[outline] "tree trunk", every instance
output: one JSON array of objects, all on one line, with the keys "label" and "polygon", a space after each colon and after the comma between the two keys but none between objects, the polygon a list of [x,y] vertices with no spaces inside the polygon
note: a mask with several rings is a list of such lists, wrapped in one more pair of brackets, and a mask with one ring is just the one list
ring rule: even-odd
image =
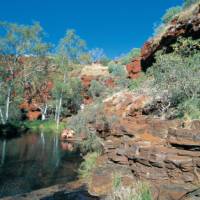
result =
[{"label": "tree trunk", "polygon": [[43,122],[46,118],[47,109],[48,107],[46,103],[45,105],[45,107],[46,108],[42,109],[42,120]]},{"label": "tree trunk", "polygon": [[57,121],[56,119],[57,129],[58,131],[60,120],[61,109],[62,103],[62,93],[59,101],[57,116]]},{"label": "tree trunk", "polygon": [[5,121],[3,115],[1,107],[0,110],[0,115],[2,124],[5,124]]},{"label": "tree trunk", "polygon": [[[60,117],[62,105],[63,94],[63,90],[62,88],[61,93],[58,106],[57,115],[56,123],[57,125],[57,129],[58,131],[60,121]],[[65,71],[64,76],[63,82],[65,85],[66,81],[67,74]]]},{"label": "tree trunk", "polygon": [[5,120],[7,121],[9,117],[9,113],[10,101],[11,90],[11,86],[9,86],[8,89],[7,97],[6,104],[6,109]]}]

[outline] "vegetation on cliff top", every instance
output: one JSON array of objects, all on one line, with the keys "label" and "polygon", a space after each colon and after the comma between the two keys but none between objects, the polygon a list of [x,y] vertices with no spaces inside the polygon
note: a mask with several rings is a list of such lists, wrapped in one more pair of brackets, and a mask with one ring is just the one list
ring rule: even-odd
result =
[{"label": "vegetation on cliff top", "polygon": [[[173,107],[173,117],[199,118],[199,93],[198,88],[199,64],[199,40],[185,39],[178,39],[176,44],[172,47],[173,53],[167,55],[165,51],[157,54],[156,61],[151,69],[145,74],[141,74],[140,78],[133,80],[127,79],[127,73],[125,68],[125,64],[129,63],[132,59],[140,55],[140,49],[133,49],[128,54],[121,56],[114,61],[109,60],[102,49],[97,48],[89,51],[86,46],[86,42],[79,37],[74,30],[68,30],[55,48],[50,44],[45,41],[45,34],[43,29],[38,22],[31,25],[20,25],[1,21],[0,26],[6,34],[0,38],[0,90],[1,94],[0,99],[0,120],[2,125],[14,120],[22,120],[27,116],[28,110],[31,106],[33,110],[41,114],[41,119],[46,120],[55,121],[59,130],[60,121],[75,114],[78,114],[70,120],[68,126],[74,128],[77,133],[84,132],[88,137],[87,141],[83,142],[85,151],[93,151],[99,144],[99,139],[94,137],[98,133],[93,133],[87,125],[91,120],[86,117],[87,109],[80,111],[85,91],[78,76],[73,76],[73,71],[79,71],[83,65],[93,62],[100,62],[106,64],[111,77],[114,81],[115,87],[110,89],[104,85],[104,79],[92,80],[87,93],[96,103],[103,98],[115,92],[123,89],[138,90],[143,87],[146,80],[153,80],[153,85],[148,84],[152,93],[157,90],[157,95],[161,96],[165,112]],[[164,27],[179,14],[199,2],[198,0],[185,0],[182,7],[175,7],[168,9],[162,19],[162,26]],[[100,119],[95,116],[93,120],[102,121],[104,125],[109,124],[105,116]],[[19,106],[24,100],[28,105],[23,107]],[[94,111],[90,111],[92,117]]]}]

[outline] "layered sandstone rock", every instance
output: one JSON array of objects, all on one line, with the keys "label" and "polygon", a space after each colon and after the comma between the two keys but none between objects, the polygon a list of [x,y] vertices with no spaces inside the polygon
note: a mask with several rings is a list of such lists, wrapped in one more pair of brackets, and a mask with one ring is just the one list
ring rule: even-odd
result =
[{"label": "layered sandstone rock", "polygon": [[81,71],[80,79],[81,79],[84,90],[83,94],[84,100],[84,104],[90,104],[93,102],[92,97],[91,98],[88,94],[88,90],[90,86],[92,81],[94,80],[99,81],[106,86],[110,88],[113,88],[115,85],[115,83],[113,79],[111,78],[107,67],[97,63],[93,63],[92,65],[85,66]]},{"label": "layered sandstone rock", "polygon": [[108,68],[104,66],[103,66],[100,64],[94,64],[86,66],[82,69],[81,74],[81,78],[83,85],[85,88],[89,88],[90,84],[92,80],[97,80],[102,77],[108,77],[109,75]]},{"label": "layered sandstone rock", "polygon": [[179,120],[164,120],[148,115],[143,115],[143,109],[151,100],[151,98],[146,96],[141,96],[128,92],[121,92],[109,98],[104,101],[104,111],[109,116],[117,116],[118,120],[114,124],[109,134],[101,136],[105,139],[104,148],[107,162],[126,167],[132,172],[132,176],[134,180],[142,180],[150,182],[150,185],[157,189],[153,191],[155,199],[164,200],[164,199],[173,200],[187,199],[187,195],[197,188],[196,184],[200,181],[200,137],[199,120],[186,125]]}]

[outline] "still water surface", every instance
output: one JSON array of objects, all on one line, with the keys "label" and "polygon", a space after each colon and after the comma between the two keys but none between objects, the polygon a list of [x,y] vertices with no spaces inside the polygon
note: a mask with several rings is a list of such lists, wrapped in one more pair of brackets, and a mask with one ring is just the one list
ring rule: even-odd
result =
[{"label": "still water surface", "polygon": [[21,137],[6,141],[7,140],[0,141],[0,198],[4,196],[8,196],[23,193],[57,184],[67,183],[76,179],[77,177],[77,170],[79,166],[81,161],[81,157],[76,147],[72,146],[72,144],[68,143],[61,142],[58,135],[52,134],[43,134],[42,132],[37,134],[33,133],[26,134]]}]

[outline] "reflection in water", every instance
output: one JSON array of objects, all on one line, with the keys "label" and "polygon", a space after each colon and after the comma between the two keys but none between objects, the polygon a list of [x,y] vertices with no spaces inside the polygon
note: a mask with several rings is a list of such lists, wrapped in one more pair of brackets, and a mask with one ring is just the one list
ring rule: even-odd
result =
[{"label": "reflection in water", "polygon": [[73,152],[74,148],[74,144],[70,142],[65,141],[61,141],[61,146],[62,150],[66,151]]},{"label": "reflection in water", "polygon": [[60,183],[65,183],[69,181],[75,180],[77,176],[77,170],[81,161],[81,158],[78,152],[76,152],[76,148],[73,144],[60,142],[59,135],[55,135],[45,134],[42,132],[38,134],[27,134],[22,137],[7,141],[0,141],[0,159],[1,163],[0,170],[0,197],[26,192]]},{"label": "reflection in water", "polygon": [[6,144],[6,140],[3,140],[2,150],[1,159],[1,165],[3,165],[5,160]]}]

